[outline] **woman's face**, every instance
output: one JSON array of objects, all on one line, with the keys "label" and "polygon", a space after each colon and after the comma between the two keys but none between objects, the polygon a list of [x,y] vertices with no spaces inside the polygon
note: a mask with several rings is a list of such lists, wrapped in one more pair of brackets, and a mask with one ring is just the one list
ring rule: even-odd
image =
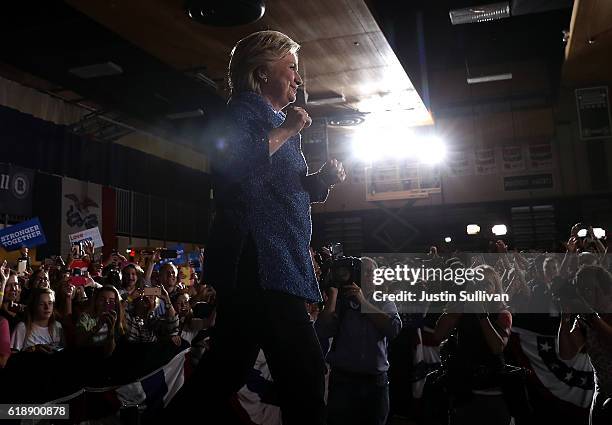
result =
[{"label": "woman's face", "polygon": [[302,80],[298,72],[298,59],[295,53],[289,53],[280,59],[267,65],[264,73],[267,78],[267,82],[261,81],[261,89],[262,95],[270,101],[275,110],[279,111],[289,104],[295,102],[297,95],[297,88],[302,84]]},{"label": "woman's face", "polygon": [[8,278],[5,288],[5,299],[14,302],[18,302],[20,299],[21,290],[21,286],[18,282],[17,276],[12,275]]},{"label": "woman's face", "polygon": [[39,272],[34,283],[34,288],[49,288],[50,286],[50,282],[48,273],[45,271],[41,271],[43,272]]},{"label": "woman's face", "polygon": [[138,277],[137,271],[135,269],[130,267],[129,269],[128,267],[124,274],[126,280],[127,288],[131,288],[136,284]]},{"label": "woman's face", "polygon": [[112,291],[105,290],[98,295],[96,303],[96,312],[99,314],[105,312],[112,311],[116,311],[116,302],[117,304],[116,294]]},{"label": "woman's face", "polygon": [[180,317],[183,317],[187,315],[191,309],[190,307],[189,300],[189,296],[186,294],[180,294],[182,295],[178,296],[174,304],[174,307]]},{"label": "woman's face", "polygon": [[169,287],[173,287],[176,285],[177,279],[177,275],[175,269],[172,267],[165,267],[162,271],[160,275],[160,280],[164,287],[168,288]]},{"label": "woman's face", "polygon": [[54,303],[53,298],[48,294],[42,294],[39,299],[38,303],[35,308],[36,308],[35,312],[36,320],[42,320],[49,319],[53,313]]}]

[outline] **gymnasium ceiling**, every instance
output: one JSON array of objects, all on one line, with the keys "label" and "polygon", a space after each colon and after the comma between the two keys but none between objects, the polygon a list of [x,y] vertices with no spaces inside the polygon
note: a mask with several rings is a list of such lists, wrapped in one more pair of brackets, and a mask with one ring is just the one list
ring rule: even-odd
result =
[{"label": "gymnasium ceiling", "polygon": [[[83,105],[131,126],[204,151],[198,130],[211,120],[224,102],[224,78],[229,52],[238,39],[256,30],[273,29],[283,31],[301,44],[300,67],[305,80],[305,88],[309,101],[344,96],[345,102],[329,105],[306,105],[313,116],[334,119],[358,115],[367,118],[369,112],[390,111],[407,126],[432,123],[427,83],[427,74],[450,67],[465,67],[468,72],[510,61],[543,58],[552,66],[552,78],[561,77],[564,49],[568,59],[564,69],[562,85],[580,85],[610,79],[610,28],[612,3],[604,0],[512,0],[512,18],[485,23],[451,26],[448,16],[449,10],[484,2],[477,0],[403,1],[387,0],[267,0],[265,17],[255,23],[231,28],[208,27],[191,20],[184,11],[182,0],[49,0],[41,3],[15,2],[5,7],[0,20],[3,41],[0,56],[0,74],[63,99]],[[119,75],[82,79],[69,72],[73,68],[107,62],[118,64],[122,71]],[[200,109],[203,116],[173,119],[169,116]],[[570,43],[563,45],[561,30],[569,28],[573,5]]]}]

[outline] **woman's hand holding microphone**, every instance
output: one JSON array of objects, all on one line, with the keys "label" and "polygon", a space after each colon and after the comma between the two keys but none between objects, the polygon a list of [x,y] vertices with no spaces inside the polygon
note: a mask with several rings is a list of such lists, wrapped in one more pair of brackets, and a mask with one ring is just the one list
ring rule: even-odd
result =
[{"label": "woman's hand holding microphone", "polygon": [[300,107],[289,107],[286,111],[286,115],[285,120],[281,126],[270,131],[269,136],[269,155],[271,156],[290,138],[299,133],[302,129],[307,128],[312,124],[312,120],[306,110]]},{"label": "woman's hand holding microphone", "polygon": [[291,136],[293,136],[300,132],[302,129],[307,128],[313,123],[311,118],[304,108],[300,107],[293,106],[288,108],[286,112],[286,117],[284,122],[281,127],[287,129],[292,133]]}]

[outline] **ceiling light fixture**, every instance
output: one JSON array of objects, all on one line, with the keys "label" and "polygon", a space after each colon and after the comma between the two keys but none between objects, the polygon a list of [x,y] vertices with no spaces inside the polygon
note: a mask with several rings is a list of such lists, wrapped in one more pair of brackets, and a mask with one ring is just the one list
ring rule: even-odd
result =
[{"label": "ceiling light fixture", "polygon": [[513,77],[512,73],[505,73],[503,74],[499,74],[489,75],[478,77],[467,77],[467,84],[474,84],[490,82],[507,80],[511,80]]},{"label": "ceiling light fixture", "polygon": [[243,25],[254,23],[263,17],[266,11],[264,0],[236,0],[232,1],[220,0],[185,0],[185,12],[191,19],[205,25],[220,27],[227,27]]},{"label": "ceiling light fixture", "polygon": [[510,17],[510,6],[508,1],[502,2],[459,9],[454,9],[449,11],[449,15],[452,25],[474,23],[491,21]]},{"label": "ceiling light fixture", "polygon": [[171,120],[183,119],[190,118],[194,118],[202,116],[204,116],[204,111],[201,109],[195,109],[197,110],[186,111],[177,113],[167,114],[166,117],[167,118]]},{"label": "ceiling light fixture", "polygon": [[360,114],[350,114],[339,116],[329,118],[328,123],[330,126],[337,127],[352,127],[357,126],[361,124],[365,121],[364,115]]}]

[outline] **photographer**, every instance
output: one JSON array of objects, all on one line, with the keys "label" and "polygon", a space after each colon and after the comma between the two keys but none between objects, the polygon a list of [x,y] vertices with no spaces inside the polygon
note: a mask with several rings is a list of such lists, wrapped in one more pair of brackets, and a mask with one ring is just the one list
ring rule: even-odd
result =
[{"label": "photographer", "polygon": [[573,358],[585,347],[594,370],[595,380],[595,391],[592,402],[590,414],[590,425],[597,425],[610,424],[612,420],[611,404],[612,398],[612,328],[612,275],[600,266],[588,265],[582,267],[577,273],[574,286],[576,292],[573,297],[560,297],[562,312],[558,335],[558,351],[561,358],[565,360]]},{"label": "photographer", "polygon": [[[433,339],[439,343],[448,338],[441,348],[443,368],[445,373],[444,390],[450,397],[450,424],[469,424],[506,425],[511,421],[507,405],[503,397],[501,376],[505,365],[503,352],[507,344],[513,317],[502,302],[487,302],[467,301],[465,302],[450,302],[445,311],[438,320]],[[493,268],[485,265],[481,267],[484,277],[482,282],[472,282],[471,291],[483,290],[490,294],[502,294],[501,280]]]},{"label": "photographer", "polygon": [[314,327],[321,341],[333,336],[331,348],[326,358],[331,367],[328,401],[328,424],[386,424],[389,408],[389,394],[387,372],[389,368],[388,355],[388,342],[399,334],[402,324],[394,303],[389,301],[374,304],[370,301],[373,290],[373,272],[377,265],[373,260],[365,257],[360,260],[363,271],[362,288],[354,282],[347,282],[339,287],[331,286],[327,289],[328,297],[323,310],[319,315]]}]

